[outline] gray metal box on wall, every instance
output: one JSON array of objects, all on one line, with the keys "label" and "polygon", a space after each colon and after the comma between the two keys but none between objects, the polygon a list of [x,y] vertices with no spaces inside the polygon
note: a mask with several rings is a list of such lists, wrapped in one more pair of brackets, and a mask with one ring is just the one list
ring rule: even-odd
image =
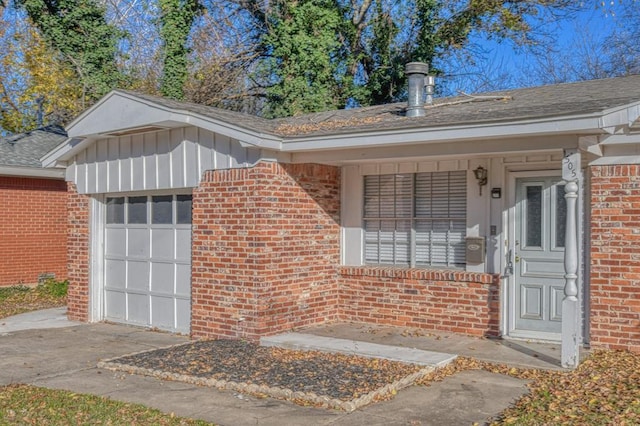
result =
[{"label": "gray metal box on wall", "polygon": [[475,265],[484,263],[486,250],[485,245],[485,237],[466,237],[465,242],[466,260],[467,264],[473,264]]}]

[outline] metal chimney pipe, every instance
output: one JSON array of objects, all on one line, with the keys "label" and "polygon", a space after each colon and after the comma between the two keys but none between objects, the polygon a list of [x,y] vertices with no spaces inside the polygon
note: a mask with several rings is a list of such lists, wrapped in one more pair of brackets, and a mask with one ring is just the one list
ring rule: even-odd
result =
[{"label": "metal chimney pipe", "polygon": [[416,117],[425,115],[424,105],[425,99],[425,80],[429,71],[428,64],[420,62],[410,62],[405,65],[405,72],[408,77],[408,105],[406,113],[406,117]]}]

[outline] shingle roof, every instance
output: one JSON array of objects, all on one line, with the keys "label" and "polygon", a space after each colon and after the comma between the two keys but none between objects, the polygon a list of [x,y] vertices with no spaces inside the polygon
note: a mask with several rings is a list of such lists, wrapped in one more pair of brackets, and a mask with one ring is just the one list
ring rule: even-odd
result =
[{"label": "shingle roof", "polygon": [[14,135],[8,137],[0,138],[0,166],[43,167],[39,159],[67,138],[67,134],[62,127],[55,125],[51,125],[27,132]]},{"label": "shingle roof", "polygon": [[451,126],[539,119],[601,112],[608,109],[640,102],[640,74],[631,76],[558,84],[477,94],[435,99],[433,105],[426,107],[426,115],[422,117],[405,117],[407,103],[399,103],[342,110],[336,110],[270,120],[252,115],[122,90],[117,90],[175,111],[182,111],[236,125],[251,131],[278,136],[284,139],[310,136],[337,135],[354,133]]},{"label": "shingle roof", "polygon": [[171,99],[119,89],[117,92],[129,94],[135,97],[175,111],[183,111],[196,114],[224,122],[233,123],[241,127],[257,132],[263,132],[275,134],[276,130],[276,125],[274,121],[253,115],[192,103],[173,100]]},{"label": "shingle roof", "polygon": [[338,111],[332,111],[282,119],[277,120],[277,132],[290,136],[339,134],[357,132],[464,125],[509,121],[528,120],[602,112],[608,109],[640,102],[640,75],[623,77],[500,91],[471,96],[465,95],[455,97],[435,99],[432,106],[427,106],[425,117],[405,117],[406,103],[400,103]]},{"label": "shingle roof", "polygon": [[435,99],[433,105],[426,107],[425,117],[405,117],[406,103],[401,103],[323,112],[270,120],[246,114],[200,105],[131,92],[120,91],[173,110],[183,111],[234,124],[251,131],[279,136],[285,139],[308,136],[337,135],[359,132],[389,131],[416,128],[425,128],[537,119],[602,112],[608,109],[640,102],[640,75],[490,92],[472,96],[468,95]]}]

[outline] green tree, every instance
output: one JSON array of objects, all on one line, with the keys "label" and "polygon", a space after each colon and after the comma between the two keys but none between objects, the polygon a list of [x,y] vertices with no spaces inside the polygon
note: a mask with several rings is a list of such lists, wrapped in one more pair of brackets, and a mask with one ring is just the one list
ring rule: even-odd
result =
[{"label": "green tree", "polygon": [[42,125],[65,123],[81,112],[81,88],[76,83],[73,69],[63,61],[60,54],[51,50],[44,42],[34,27],[26,21],[24,26],[15,29],[11,37],[12,42],[0,57],[0,128],[14,133],[26,131]]},{"label": "green tree", "polygon": [[43,125],[65,123],[81,111],[81,87],[77,84],[74,70],[61,54],[49,46],[23,11],[0,8],[0,72],[0,133],[25,131]]},{"label": "green tree", "polygon": [[194,21],[200,14],[202,9],[198,0],[159,0],[160,11],[159,28],[160,36],[163,43],[163,71],[160,90],[163,95],[175,99],[182,99],[184,95],[184,88],[188,73],[188,56],[189,50],[187,44],[188,38]]},{"label": "green tree", "polygon": [[118,43],[125,33],[106,23],[104,6],[93,0],[16,0],[17,4],[25,10],[34,24],[39,30],[48,46],[62,54],[65,61],[71,65],[77,77],[77,82],[82,89],[82,106],[86,108],[109,91],[119,86],[122,82],[122,76],[117,66]]},{"label": "green tree", "polygon": [[482,35],[488,38],[510,39],[521,44],[530,43],[535,32],[531,23],[546,11],[562,12],[578,6],[570,0],[528,0],[518,1],[480,0],[412,0],[405,2],[394,0],[280,0],[268,2],[257,0],[229,0],[249,18],[248,32],[260,40],[261,65],[253,77],[265,87],[266,113],[272,116],[280,116],[340,107],[353,104],[368,105],[394,101],[405,97],[404,65],[412,60],[428,63],[437,73],[440,59],[453,51],[467,49],[473,38]]},{"label": "green tree", "polygon": [[266,88],[267,102],[266,116],[287,116],[344,107],[350,92],[350,80],[343,66],[346,52],[336,36],[344,25],[342,9],[332,0],[302,0],[298,2],[278,1],[268,17],[269,30],[262,39],[263,46],[269,52],[266,65],[275,83]]}]

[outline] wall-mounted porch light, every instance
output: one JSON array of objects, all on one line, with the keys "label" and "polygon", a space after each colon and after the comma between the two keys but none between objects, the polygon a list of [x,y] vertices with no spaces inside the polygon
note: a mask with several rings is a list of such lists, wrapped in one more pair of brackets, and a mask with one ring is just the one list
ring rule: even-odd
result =
[{"label": "wall-mounted porch light", "polygon": [[478,166],[477,168],[473,170],[475,178],[477,179],[479,187],[479,194],[481,197],[482,193],[482,187],[486,185],[487,185],[487,180],[488,170],[481,166]]}]

